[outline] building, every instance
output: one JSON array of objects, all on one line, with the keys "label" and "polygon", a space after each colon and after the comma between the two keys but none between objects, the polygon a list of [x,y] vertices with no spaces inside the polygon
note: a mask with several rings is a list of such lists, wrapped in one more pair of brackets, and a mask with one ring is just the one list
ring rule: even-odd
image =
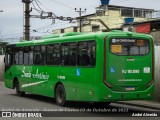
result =
[{"label": "building", "polygon": [[[152,18],[154,18],[156,17],[154,13],[156,12],[155,10],[151,9],[138,8],[128,7],[120,6],[108,5],[108,6],[103,8],[103,6],[101,7],[97,7],[96,9],[96,13],[83,16],[82,17],[82,32],[93,32],[102,31],[106,29],[104,26],[97,22],[88,22],[84,20],[87,19],[99,19],[103,20],[105,24],[109,26],[109,28],[114,29],[122,29],[122,25],[125,23],[131,22],[146,21]],[[53,30],[53,32],[54,34],[68,32],[74,32],[79,31],[79,27],[75,26],[70,27],[61,29]]]},{"label": "building", "polygon": [[155,44],[160,44],[160,19],[157,19],[153,20],[139,22],[136,22],[128,24],[124,24],[123,27],[123,31],[128,31],[128,29],[132,30],[132,32],[135,32],[148,34],[152,35],[152,36],[154,39]]},{"label": "building", "polygon": [[0,55],[4,55],[5,53],[5,47],[7,44],[7,42],[0,42]]}]

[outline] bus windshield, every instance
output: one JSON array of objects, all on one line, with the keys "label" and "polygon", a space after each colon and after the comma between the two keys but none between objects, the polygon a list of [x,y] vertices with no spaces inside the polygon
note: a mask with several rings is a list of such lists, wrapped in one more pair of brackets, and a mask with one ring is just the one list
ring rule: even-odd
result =
[{"label": "bus windshield", "polygon": [[117,38],[115,39],[111,39],[110,42],[110,52],[116,55],[132,56],[139,55],[139,56],[141,55],[145,55],[149,53],[149,42],[148,40],[136,39],[128,39],[124,38],[126,39],[119,38],[121,39]]}]

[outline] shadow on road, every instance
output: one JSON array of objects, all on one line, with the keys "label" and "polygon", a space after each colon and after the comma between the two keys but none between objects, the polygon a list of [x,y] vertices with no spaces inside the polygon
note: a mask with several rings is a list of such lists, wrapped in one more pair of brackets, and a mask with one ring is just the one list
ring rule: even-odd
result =
[{"label": "shadow on road", "polygon": [[[53,104],[53,109],[69,109],[67,110],[78,109],[83,111],[77,112],[60,112],[56,112],[56,116],[66,116],[70,117],[74,116],[78,117],[82,116],[86,117],[90,116],[95,117],[101,116],[100,117],[104,116],[103,117],[109,116],[114,117],[118,117],[131,116],[131,114],[135,111],[132,109],[128,109],[118,106],[114,106],[114,103],[109,105],[100,106],[100,105],[88,102],[67,102],[67,105],[63,107],[55,107],[57,106],[55,100],[52,98],[38,95],[32,94],[26,94],[23,98],[27,100],[35,101],[40,102],[40,104],[44,102],[45,103],[47,103],[52,106]],[[8,94],[15,97],[20,97],[15,94]],[[92,111],[87,111],[87,110],[91,110]],[[51,113],[49,114],[54,114],[52,113]],[[123,111],[126,110],[128,111]]]},{"label": "shadow on road", "polygon": [[[81,102],[71,101],[67,101],[67,104],[63,107],[77,108],[77,109],[82,108],[91,108],[89,109],[98,108],[114,108],[110,105],[104,104],[98,104],[91,102]],[[31,94],[27,94],[23,97],[26,99],[34,100],[38,101],[52,104],[56,105],[55,99],[53,98],[43,96],[39,95]],[[16,95],[18,94],[10,94],[10,95],[20,97]]]}]

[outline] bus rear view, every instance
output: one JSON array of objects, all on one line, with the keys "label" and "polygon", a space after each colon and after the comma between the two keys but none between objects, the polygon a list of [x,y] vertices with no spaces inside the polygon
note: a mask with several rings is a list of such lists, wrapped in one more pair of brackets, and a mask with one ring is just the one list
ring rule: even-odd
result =
[{"label": "bus rear view", "polygon": [[154,86],[154,51],[153,42],[152,38],[149,37],[145,35],[138,36],[140,35],[136,34],[133,36],[111,36],[107,37],[104,41],[104,77],[103,81],[105,85],[110,92],[106,95],[106,99],[117,100],[128,100],[145,99],[149,99],[153,98]]}]

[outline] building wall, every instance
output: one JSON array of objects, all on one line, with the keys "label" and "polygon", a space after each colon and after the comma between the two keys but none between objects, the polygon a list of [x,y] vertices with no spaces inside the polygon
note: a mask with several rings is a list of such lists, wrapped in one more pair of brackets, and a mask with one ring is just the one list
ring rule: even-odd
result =
[{"label": "building wall", "polygon": [[[160,30],[153,30],[155,31],[151,30],[149,31],[151,32],[147,34],[149,34],[153,37],[155,44],[160,44]],[[132,32],[136,32],[136,26],[138,25],[125,25],[127,26],[123,26],[123,31],[128,31],[128,28],[131,27],[132,27]],[[142,24],[144,24],[143,22]],[[141,25],[141,24],[140,23],[140,25]]]},{"label": "building wall", "polygon": [[60,29],[56,29],[58,30],[53,30],[53,34],[57,34],[61,33]]},{"label": "building wall", "polygon": [[[64,33],[73,32],[74,32],[74,27],[68,27],[64,29]],[[61,29],[56,29],[58,30],[53,30],[53,34],[60,34],[61,33]]]},{"label": "building wall", "polygon": [[0,81],[4,80],[4,55],[0,55]]},{"label": "building wall", "polygon": [[160,43],[160,31],[155,31],[151,32],[152,37],[153,36],[155,44],[156,43]]},{"label": "building wall", "polygon": [[160,49],[160,46],[155,46],[155,99],[158,101],[160,101],[160,61],[159,63],[160,59],[160,51],[159,53]]}]

